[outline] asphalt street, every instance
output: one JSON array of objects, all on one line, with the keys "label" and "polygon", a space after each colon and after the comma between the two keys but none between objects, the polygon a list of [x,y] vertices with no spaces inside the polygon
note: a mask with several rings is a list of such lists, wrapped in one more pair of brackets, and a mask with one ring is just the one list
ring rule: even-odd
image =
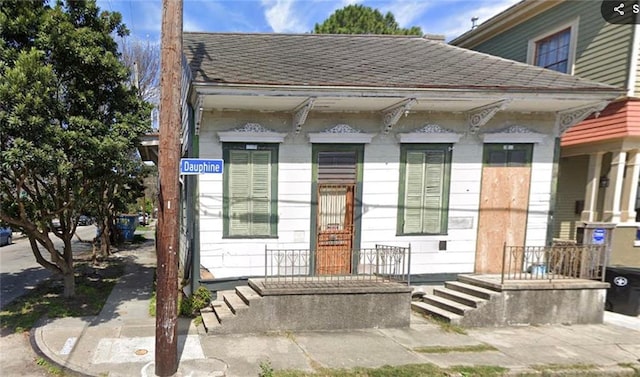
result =
[{"label": "asphalt street", "polygon": [[[18,233],[14,233],[13,244],[0,247],[0,309],[18,297],[24,294],[29,290],[34,288],[38,283],[51,276],[51,272],[45,269],[37,263],[34,256],[28,239]],[[92,225],[86,226],[78,227],[72,242],[74,250],[79,250],[82,248],[91,248],[90,244],[81,242],[78,237],[84,241],[89,241],[95,236],[96,228]],[[50,234],[56,248],[62,248],[63,242],[52,234]],[[46,259],[48,254],[44,251],[43,255]]]}]

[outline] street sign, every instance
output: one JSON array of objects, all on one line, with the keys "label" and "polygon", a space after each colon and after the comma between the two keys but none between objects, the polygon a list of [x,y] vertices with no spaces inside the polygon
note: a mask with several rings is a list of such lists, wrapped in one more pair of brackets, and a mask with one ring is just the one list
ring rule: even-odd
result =
[{"label": "street sign", "polygon": [[595,244],[600,245],[605,243],[605,240],[606,230],[602,228],[597,228],[593,230],[592,237],[592,244]]},{"label": "street sign", "polygon": [[223,159],[180,159],[180,175],[216,174],[223,174]]}]

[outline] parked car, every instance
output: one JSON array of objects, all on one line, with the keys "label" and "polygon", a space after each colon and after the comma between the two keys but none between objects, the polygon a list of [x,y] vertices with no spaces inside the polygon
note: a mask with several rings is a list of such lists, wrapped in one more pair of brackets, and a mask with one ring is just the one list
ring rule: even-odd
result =
[{"label": "parked car", "polygon": [[12,243],[12,229],[9,227],[0,227],[0,246],[9,245]]},{"label": "parked car", "polygon": [[138,215],[138,223],[143,226],[144,226],[148,225],[149,221],[149,216],[148,214],[140,213]]},{"label": "parked car", "polygon": [[81,215],[78,220],[78,225],[83,226],[90,225],[94,223],[93,218],[90,217],[85,215]]},{"label": "parked car", "polygon": [[61,228],[61,224],[59,219],[53,219],[52,221],[52,225],[53,229],[57,230]]}]

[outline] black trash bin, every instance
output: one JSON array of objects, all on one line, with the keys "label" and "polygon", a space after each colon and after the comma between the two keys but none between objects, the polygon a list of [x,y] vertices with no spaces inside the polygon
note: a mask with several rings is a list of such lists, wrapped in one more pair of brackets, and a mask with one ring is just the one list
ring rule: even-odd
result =
[{"label": "black trash bin", "polygon": [[640,315],[640,268],[628,267],[607,267],[605,277],[606,281],[610,283],[610,287],[607,291],[606,305],[606,309],[618,313],[632,316],[636,316]]}]

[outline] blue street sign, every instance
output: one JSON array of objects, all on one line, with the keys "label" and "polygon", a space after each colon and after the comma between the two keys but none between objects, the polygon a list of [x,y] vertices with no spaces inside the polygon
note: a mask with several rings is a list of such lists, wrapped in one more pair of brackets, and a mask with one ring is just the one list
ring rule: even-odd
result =
[{"label": "blue street sign", "polygon": [[180,175],[214,174],[223,174],[223,160],[219,159],[181,159],[180,164]]},{"label": "blue street sign", "polygon": [[592,244],[604,244],[605,240],[606,230],[602,228],[597,228],[593,230],[592,237]]}]

